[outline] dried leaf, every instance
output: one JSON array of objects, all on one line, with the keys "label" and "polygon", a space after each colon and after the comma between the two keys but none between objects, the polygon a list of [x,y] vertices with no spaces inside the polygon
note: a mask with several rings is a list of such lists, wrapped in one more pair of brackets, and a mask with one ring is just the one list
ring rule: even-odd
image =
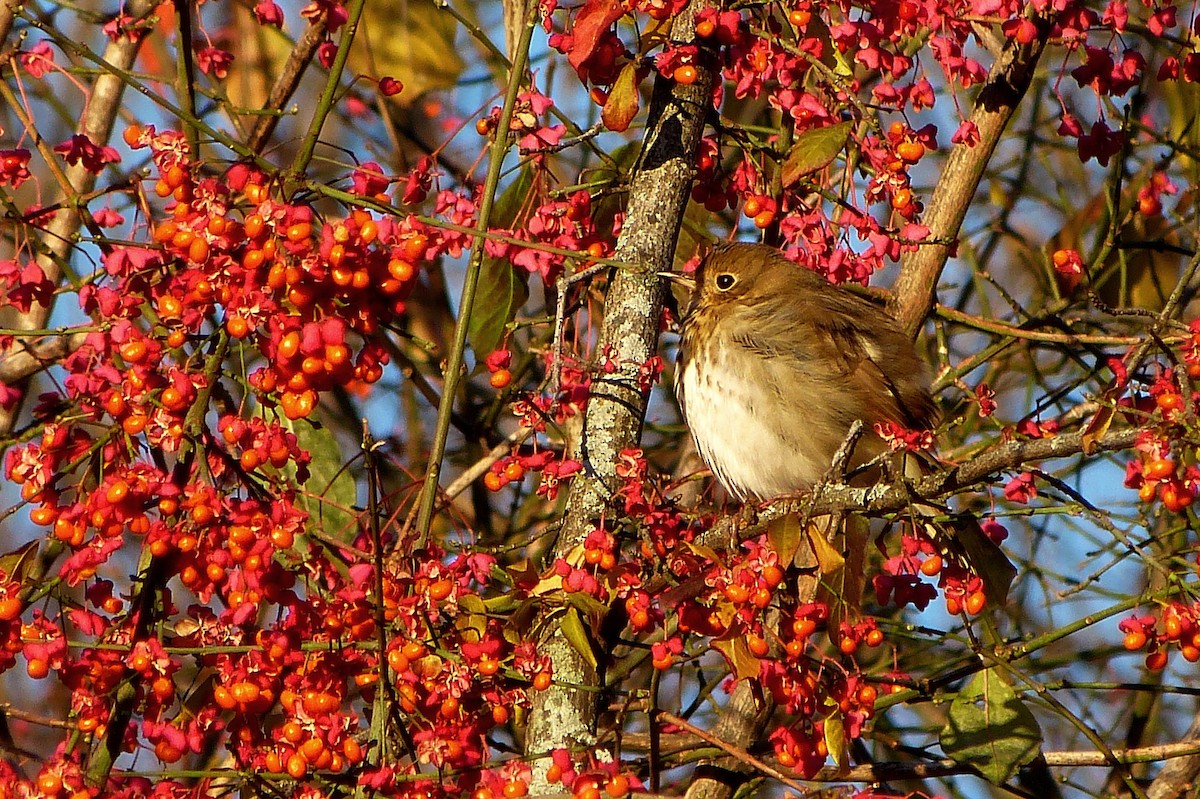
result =
[{"label": "dried leaf", "polygon": [[841,553],[832,545],[821,528],[815,524],[810,524],[807,531],[808,536],[819,567],[820,573],[825,579],[833,576],[844,568],[845,560]]},{"label": "dried leaf", "polygon": [[792,513],[768,522],[766,533],[769,543],[778,556],[780,563],[785,566],[792,565],[802,539],[802,535],[798,517]]},{"label": "dried leaf", "polygon": [[1007,601],[1008,593],[1017,573],[1016,569],[1000,547],[987,535],[973,518],[968,518],[962,523],[955,525],[954,540],[965,553],[967,562],[983,581],[985,593],[990,601],[994,601],[1001,605]]},{"label": "dried leaf", "polygon": [[0,556],[0,571],[7,575],[7,581],[13,581],[24,584],[36,562],[38,547],[38,541],[31,541],[17,549]]},{"label": "dried leaf", "polygon": [[870,525],[866,519],[851,515],[845,520],[844,527],[846,567],[843,576],[842,599],[848,608],[861,608],[867,575],[866,556],[870,535]]},{"label": "dried leaf", "polygon": [[610,92],[603,108],[601,117],[604,124],[610,131],[621,132],[627,130],[640,108],[640,94],[638,88],[644,73],[632,61],[622,69]]},{"label": "dried leaf", "polygon": [[604,35],[609,29],[626,11],[625,4],[619,0],[587,0],[576,14],[571,32],[573,44],[568,54],[568,60],[577,71],[591,56]]},{"label": "dried leaf", "polygon": [[728,662],[732,672],[736,679],[758,679],[761,669],[761,661],[751,653],[744,637],[738,637],[716,640],[712,641],[712,647],[721,652]]},{"label": "dried leaf", "polygon": [[844,147],[852,130],[853,123],[848,121],[821,128],[812,129],[800,135],[795,141],[781,170],[781,182],[786,187],[792,185],[802,176],[822,169],[830,163]]}]

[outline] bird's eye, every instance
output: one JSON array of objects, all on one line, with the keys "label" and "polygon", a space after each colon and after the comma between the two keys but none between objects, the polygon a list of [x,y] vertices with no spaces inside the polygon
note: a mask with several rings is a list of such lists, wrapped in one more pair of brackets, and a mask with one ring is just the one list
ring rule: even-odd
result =
[{"label": "bird's eye", "polygon": [[718,289],[722,291],[726,291],[733,287],[736,282],[736,278],[733,274],[727,273],[721,273],[715,279],[715,284]]}]

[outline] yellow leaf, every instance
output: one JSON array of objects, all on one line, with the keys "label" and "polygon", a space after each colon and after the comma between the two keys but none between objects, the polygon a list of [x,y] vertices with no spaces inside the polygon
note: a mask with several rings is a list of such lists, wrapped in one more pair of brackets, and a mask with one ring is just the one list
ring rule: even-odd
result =
[{"label": "yellow leaf", "polygon": [[458,23],[452,15],[433,0],[372,0],[366,4],[350,56],[351,69],[377,79],[388,76],[400,81],[406,89],[392,99],[409,105],[427,91],[453,88],[466,65],[456,45]]},{"label": "yellow leaf", "polygon": [[640,97],[638,89],[641,78],[641,73],[632,61],[622,69],[608,96],[602,111],[602,121],[609,130],[619,132],[627,130],[640,107]]},{"label": "yellow leaf", "polygon": [[833,713],[824,720],[824,738],[828,752],[839,770],[846,768],[848,764],[846,743],[843,720],[840,711],[835,709]]},{"label": "yellow leaf", "polygon": [[722,640],[714,640],[711,646],[721,652],[729,663],[732,671],[736,679],[757,679],[761,670],[761,662],[750,651],[744,637],[741,636]]},{"label": "yellow leaf", "polygon": [[827,577],[834,574],[844,568],[845,560],[843,556],[830,542],[820,527],[816,524],[808,526],[808,536],[817,560],[821,575]]},{"label": "yellow leaf", "polygon": [[793,514],[788,514],[768,523],[766,532],[769,543],[778,556],[780,563],[785,566],[792,565],[801,541],[801,532],[798,518]]}]

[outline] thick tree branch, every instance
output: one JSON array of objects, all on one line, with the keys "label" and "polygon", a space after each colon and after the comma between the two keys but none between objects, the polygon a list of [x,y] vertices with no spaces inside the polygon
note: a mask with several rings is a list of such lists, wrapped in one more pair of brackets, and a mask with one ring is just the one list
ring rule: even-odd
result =
[{"label": "thick tree branch", "polygon": [[987,82],[980,91],[969,120],[978,128],[979,140],[972,146],[960,142],[951,151],[936,186],[932,191],[922,221],[930,230],[931,243],[923,245],[903,257],[891,304],[893,313],[909,336],[915,338],[934,305],[937,282],[949,256],[953,252],[961,226],[1002,134],[1030,85],[1049,30],[1047,20],[1036,20],[1041,35],[1030,45],[1021,45],[1014,39],[1008,39],[993,66]]},{"label": "thick tree branch", "polygon": [[[579,544],[609,508],[620,453],[639,442],[648,396],[638,371],[656,352],[664,289],[657,272],[671,268],[678,232],[691,188],[696,153],[711,98],[714,70],[702,67],[698,81],[685,86],[660,76],[656,79],[642,152],[629,186],[629,205],[613,258],[632,266],[615,272],[608,294],[597,350],[607,354],[618,365],[615,372],[596,374],[575,456],[584,464],[584,472],[572,482],[564,526],[551,557],[563,557]],[[560,748],[593,747],[600,676],[590,662],[568,642],[557,622],[548,622],[541,636],[540,650],[552,658],[556,685],[534,694],[525,751],[541,754]],[[695,0],[673,21],[672,38],[685,42],[694,39],[694,16],[706,3]],[[553,791],[543,778],[550,761],[543,759],[534,768],[533,794]]]},{"label": "thick tree branch", "polygon": [[838,484],[826,485],[811,495],[777,500],[759,509],[750,523],[744,517],[728,517],[705,533],[699,541],[706,545],[718,545],[727,540],[734,529],[743,537],[759,533],[767,522],[789,514],[819,515],[858,511],[876,515],[900,511],[919,501],[936,501],[978,487],[1003,472],[1046,460],[1074,456],[1087,452],[1091,454],[1124,450],[1134,446],[1140,430],[1129,428],[1115,430],[1085,444],[1085,431],[1058,435],[1051,438],[1009,442],[985,452],[958,466],[934,473],[911,483],[879,484],[861,488]]}]

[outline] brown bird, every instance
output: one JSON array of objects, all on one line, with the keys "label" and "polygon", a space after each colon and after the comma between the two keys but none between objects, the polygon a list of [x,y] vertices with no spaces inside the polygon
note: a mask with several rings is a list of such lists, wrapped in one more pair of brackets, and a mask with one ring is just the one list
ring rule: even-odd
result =
[{"label": "brown bird", "polygon": [[726,489],[740,500],[772,498],[810,488],[826,473],[855,420],[862,420],[865,432],[854,451],[850,466],[862,465],[887,449],[872,427],[879,422],[894,422],[908,429],[929,429],[937,415],[929,389],[928,369],[891,316],[883,308],[784,258],[778,251],[760,244],[720,244],[704,259],[691,279],[669,274],[671,279],[691,285],[691,299],[683,318],[676,391],[685,418],[702,457]]},{"label": "brown bird", "polygon": [[[691,298],[683,317],[676,391],[685,418],[702,457],[726,489],[740,500],[765,500],[810,489],[825,476],[856,419],[865,430],[848,463],[851,468],[870,462],[888,448],[873,426],[890,421],[910,430],[929,430],[937,418],[926,365],[887,310],[788,260],[769,246],[739,243],[718,245],[703,261],[692,278],[667,272],[664,277],[691,286]],[[913,507],[926,521],[923,528],[953,560],[982,577],[988,598],[1003,603],[1016,571],[1001,551],[969,514],[954,520],[951,537],[930,520],[943,512],[923,502]],[[933,463],[932,458],[908,457],[900,467],[907,477],[917,477]],[[851,478],[860,484],[880,477],[876,469]]]}]

